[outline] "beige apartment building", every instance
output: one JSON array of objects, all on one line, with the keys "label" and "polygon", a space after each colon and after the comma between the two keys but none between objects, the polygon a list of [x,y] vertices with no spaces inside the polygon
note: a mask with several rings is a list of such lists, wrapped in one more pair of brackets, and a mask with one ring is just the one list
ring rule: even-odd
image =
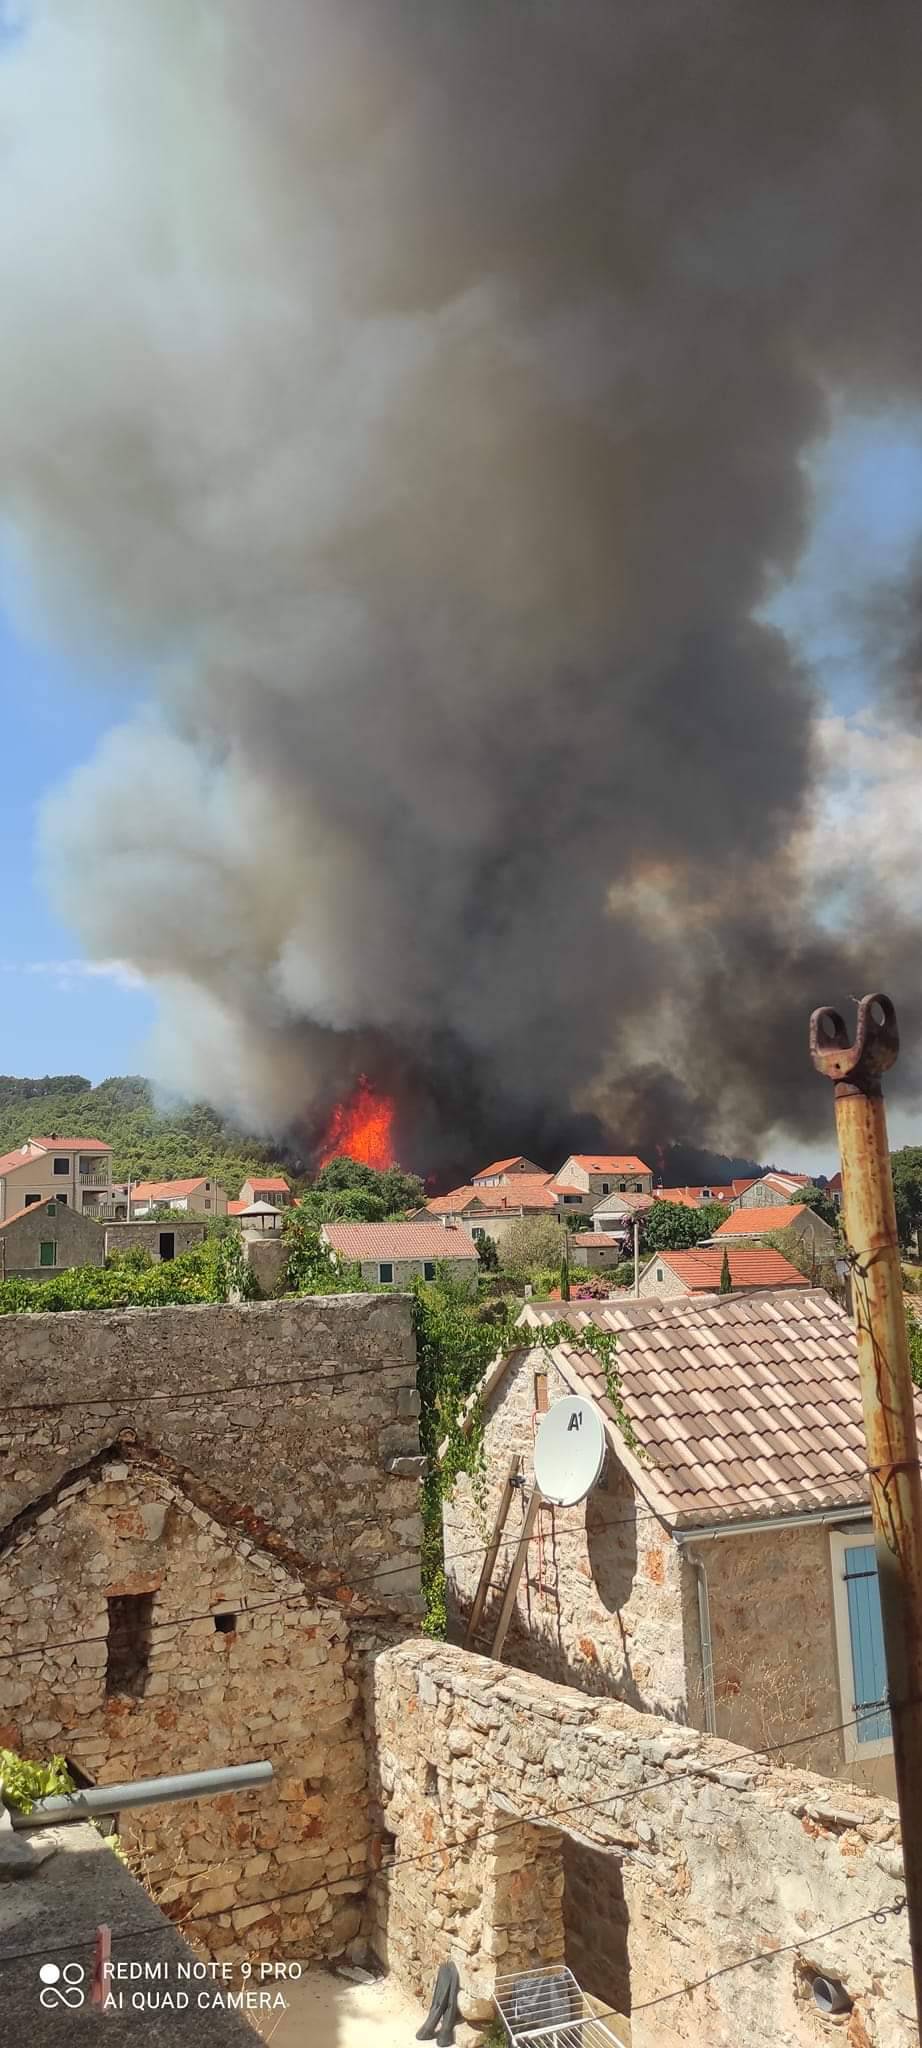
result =
[{"label": "beige apartment building", "polygon": [[112,1212],[112,1150],[110,1144],[94,1138],[52,1136],[28,1138],[19,1148],[0,1156],[0,1222],[29,1207],[54,1199],[82,1214],[103,1216]]}]

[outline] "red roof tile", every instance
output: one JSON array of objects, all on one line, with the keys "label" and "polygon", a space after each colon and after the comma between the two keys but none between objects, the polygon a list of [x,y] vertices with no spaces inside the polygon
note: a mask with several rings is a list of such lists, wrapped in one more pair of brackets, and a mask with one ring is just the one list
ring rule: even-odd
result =
[{"label": "red roof tile", "polygon": [[[474,1184],[485,1177],[502,1174],[512,1168],[528,1167],[534,1164],[528,1160],[525,1155],[518,1155],[494,1162],[480,1169],[472,1178]],[[540,1174],[542,1169],[536,1169]]]},{"label": "red roof tile", "polygon": [[789,1205],[765,1205],[745,1207],[735,1210],[721,1222],[714,1234],[717,1237],[747,1235],[762,1235],[766,1232],[787,1229],[807,1212],[807,1205],[801,1203]]},{"label": "red roof tile", "polygon": [[[602,1364],[593,1353],[579,1350],[579,1329],[590,1323],[616,1334],[620,1397],[644,1456],[637,1484],[643,1493],[644,1474],[672,1520],[689,1526],[705,1526],[868,1501],[868,1481],[855,1341],[850,1320],[822,1289],[791,1290],[745,1296],[657,1301],[616,1297],[606,1302],[555,1305],[553,1312],[530,1302],[522,1311],[520,1326],[567,1318],[574,1326],[573,1344],[552,1354],[577,1391],[586,1392],[617,1430],[619,1420],[608,1396]],[[922,1432],[922,1395],[916,1394],[917,1415]]]},{"label": "red roof tile", "polygon": [[809,1281],[777,1249],[761,1247],[741,1247],[729,1249],[713,1244],[686,1249],[657,1252],[653,1256],[658,1262],[664,1264],[693,1291],[715,1291],[719,1286],[725,1250],[728,1260],[733,1287],[777,1288],[784,1286],[809,1287]]},{"label": "red roof tile", "polygon": [[597,1155],[572,1155],[564,1164],[576,1163],[589,1173],[635,1173],[650,1174],[652,1170],[646,1163],[633,1155]]},{"label": "red roof tile", "polygon": [[52,1136],[50,1137],[31,1137],[29,1142],[45,1150],[74,1151],[89,1153],[94,1152],[109,1152],[112,1148],[110,1143],[93,1138]]},{"label": "red roof tile", "polygon": [[624,1239],[613,1233],[590,1230],[573,1234],[575,1243],[591,1244],[601,1247],[621,1247]]},{"label": "red roof tile", "polygon": [[187,1196],[205,1184],[206,1176],[202,1175],[191,1179],[154,1182],[140,1182],[132,1188],[131,1196],[132,1202],[136,1200],[168,1200],[172,1197],[179,1198]]},{"label": "red roof tile", "polygon": [[430,1261],[465,1259],[478,1260],[477,1247],[465,1229],[427,1221],[386,1223],[334,1222],[323,1224],[321,1233],[333,1250],[352,1261],[393,1261],[403,1259]]},{"label": "red roof tile", "polygon": [[245,1199],[228,1200],[227,1209],[227,1215],[238,1215],[244,1213],[250,1206]]},{"label": "red roof tile", "polygon": [[32,1161],[34,1163],[34,1156],[27,1150],[19,1148],[0,1156],[0,1177]]},{"label": "red roof tile", "polygon": [[260,1178],[253,1176],[246,1176],[246,1181],[255,1191],[262,1192],[268,1191],[285,1192],[290,1192],[288,1180],[281,1176]]}]

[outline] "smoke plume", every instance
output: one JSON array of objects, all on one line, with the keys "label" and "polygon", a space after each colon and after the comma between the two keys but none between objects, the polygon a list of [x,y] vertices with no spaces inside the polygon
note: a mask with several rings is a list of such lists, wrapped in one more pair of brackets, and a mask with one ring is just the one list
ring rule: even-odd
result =
[{"label": "smoke plume", "polygon": [[[812,516],[804,459],[839,406],[900,406],[922,399],[922,275],[914,258],[922,200],[922,15],[902,0],[842,0],[833,13],[792,0],[649,0],[640,8],[598,0],[270,0],[46,1],[0,61],[0,265],[4,279],[0,493],[18,584],[49,634],[124,671],[124,721],[47,807],[43,833],[56,900],[92,956],[128,961],[160,990],[162,1071],[276,1130],[317,1128],[360,1071],[396,1094],[407,1165],[592,1131],[636,1145],[687,1137],[749,1149],[780,1123],[803,1136],[828,1127],[832,1107],[806,1056],[808,1011],[882,982],[918,1027],[914,888],[895,885],[885,845],[853,850],[844,810],[826,799],[840,767],[814,679],[761,609],[798,563]],[[887,683],[888,732],[907,708]]]}]

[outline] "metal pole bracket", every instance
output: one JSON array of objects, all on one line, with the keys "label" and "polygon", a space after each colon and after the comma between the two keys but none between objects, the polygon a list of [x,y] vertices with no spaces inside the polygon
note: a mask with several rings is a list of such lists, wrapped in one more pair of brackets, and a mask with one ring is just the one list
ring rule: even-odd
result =
[{"label": "metal pole bracket", "polygon": [[836,1010],[826,1007],[814,1010],[810,1022],[810,1056],[817,1071],[834,1082],[860,1093],[875,1094],[880,1092],[880,1076],[894,1064],[899,1050],[899,1034],[894,1003],[884,993],[872,993],[858,1001],[855,1041],[850,1044],[846,1023]]}]

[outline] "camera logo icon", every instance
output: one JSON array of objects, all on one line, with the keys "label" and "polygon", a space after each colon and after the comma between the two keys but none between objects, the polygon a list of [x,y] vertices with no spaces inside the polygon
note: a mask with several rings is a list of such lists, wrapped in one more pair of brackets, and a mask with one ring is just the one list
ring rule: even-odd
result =
[{"label": "camera logo icon", "polygon": [[82,2007],[85,2001],[85,1968],[78,1963],[67,1963],[62,1967],[52,1961],[40,1965],[38,1974],[42,1988],[39,1994],[39,2002],[46,2010],[61,2006],[75,2011]]}]

